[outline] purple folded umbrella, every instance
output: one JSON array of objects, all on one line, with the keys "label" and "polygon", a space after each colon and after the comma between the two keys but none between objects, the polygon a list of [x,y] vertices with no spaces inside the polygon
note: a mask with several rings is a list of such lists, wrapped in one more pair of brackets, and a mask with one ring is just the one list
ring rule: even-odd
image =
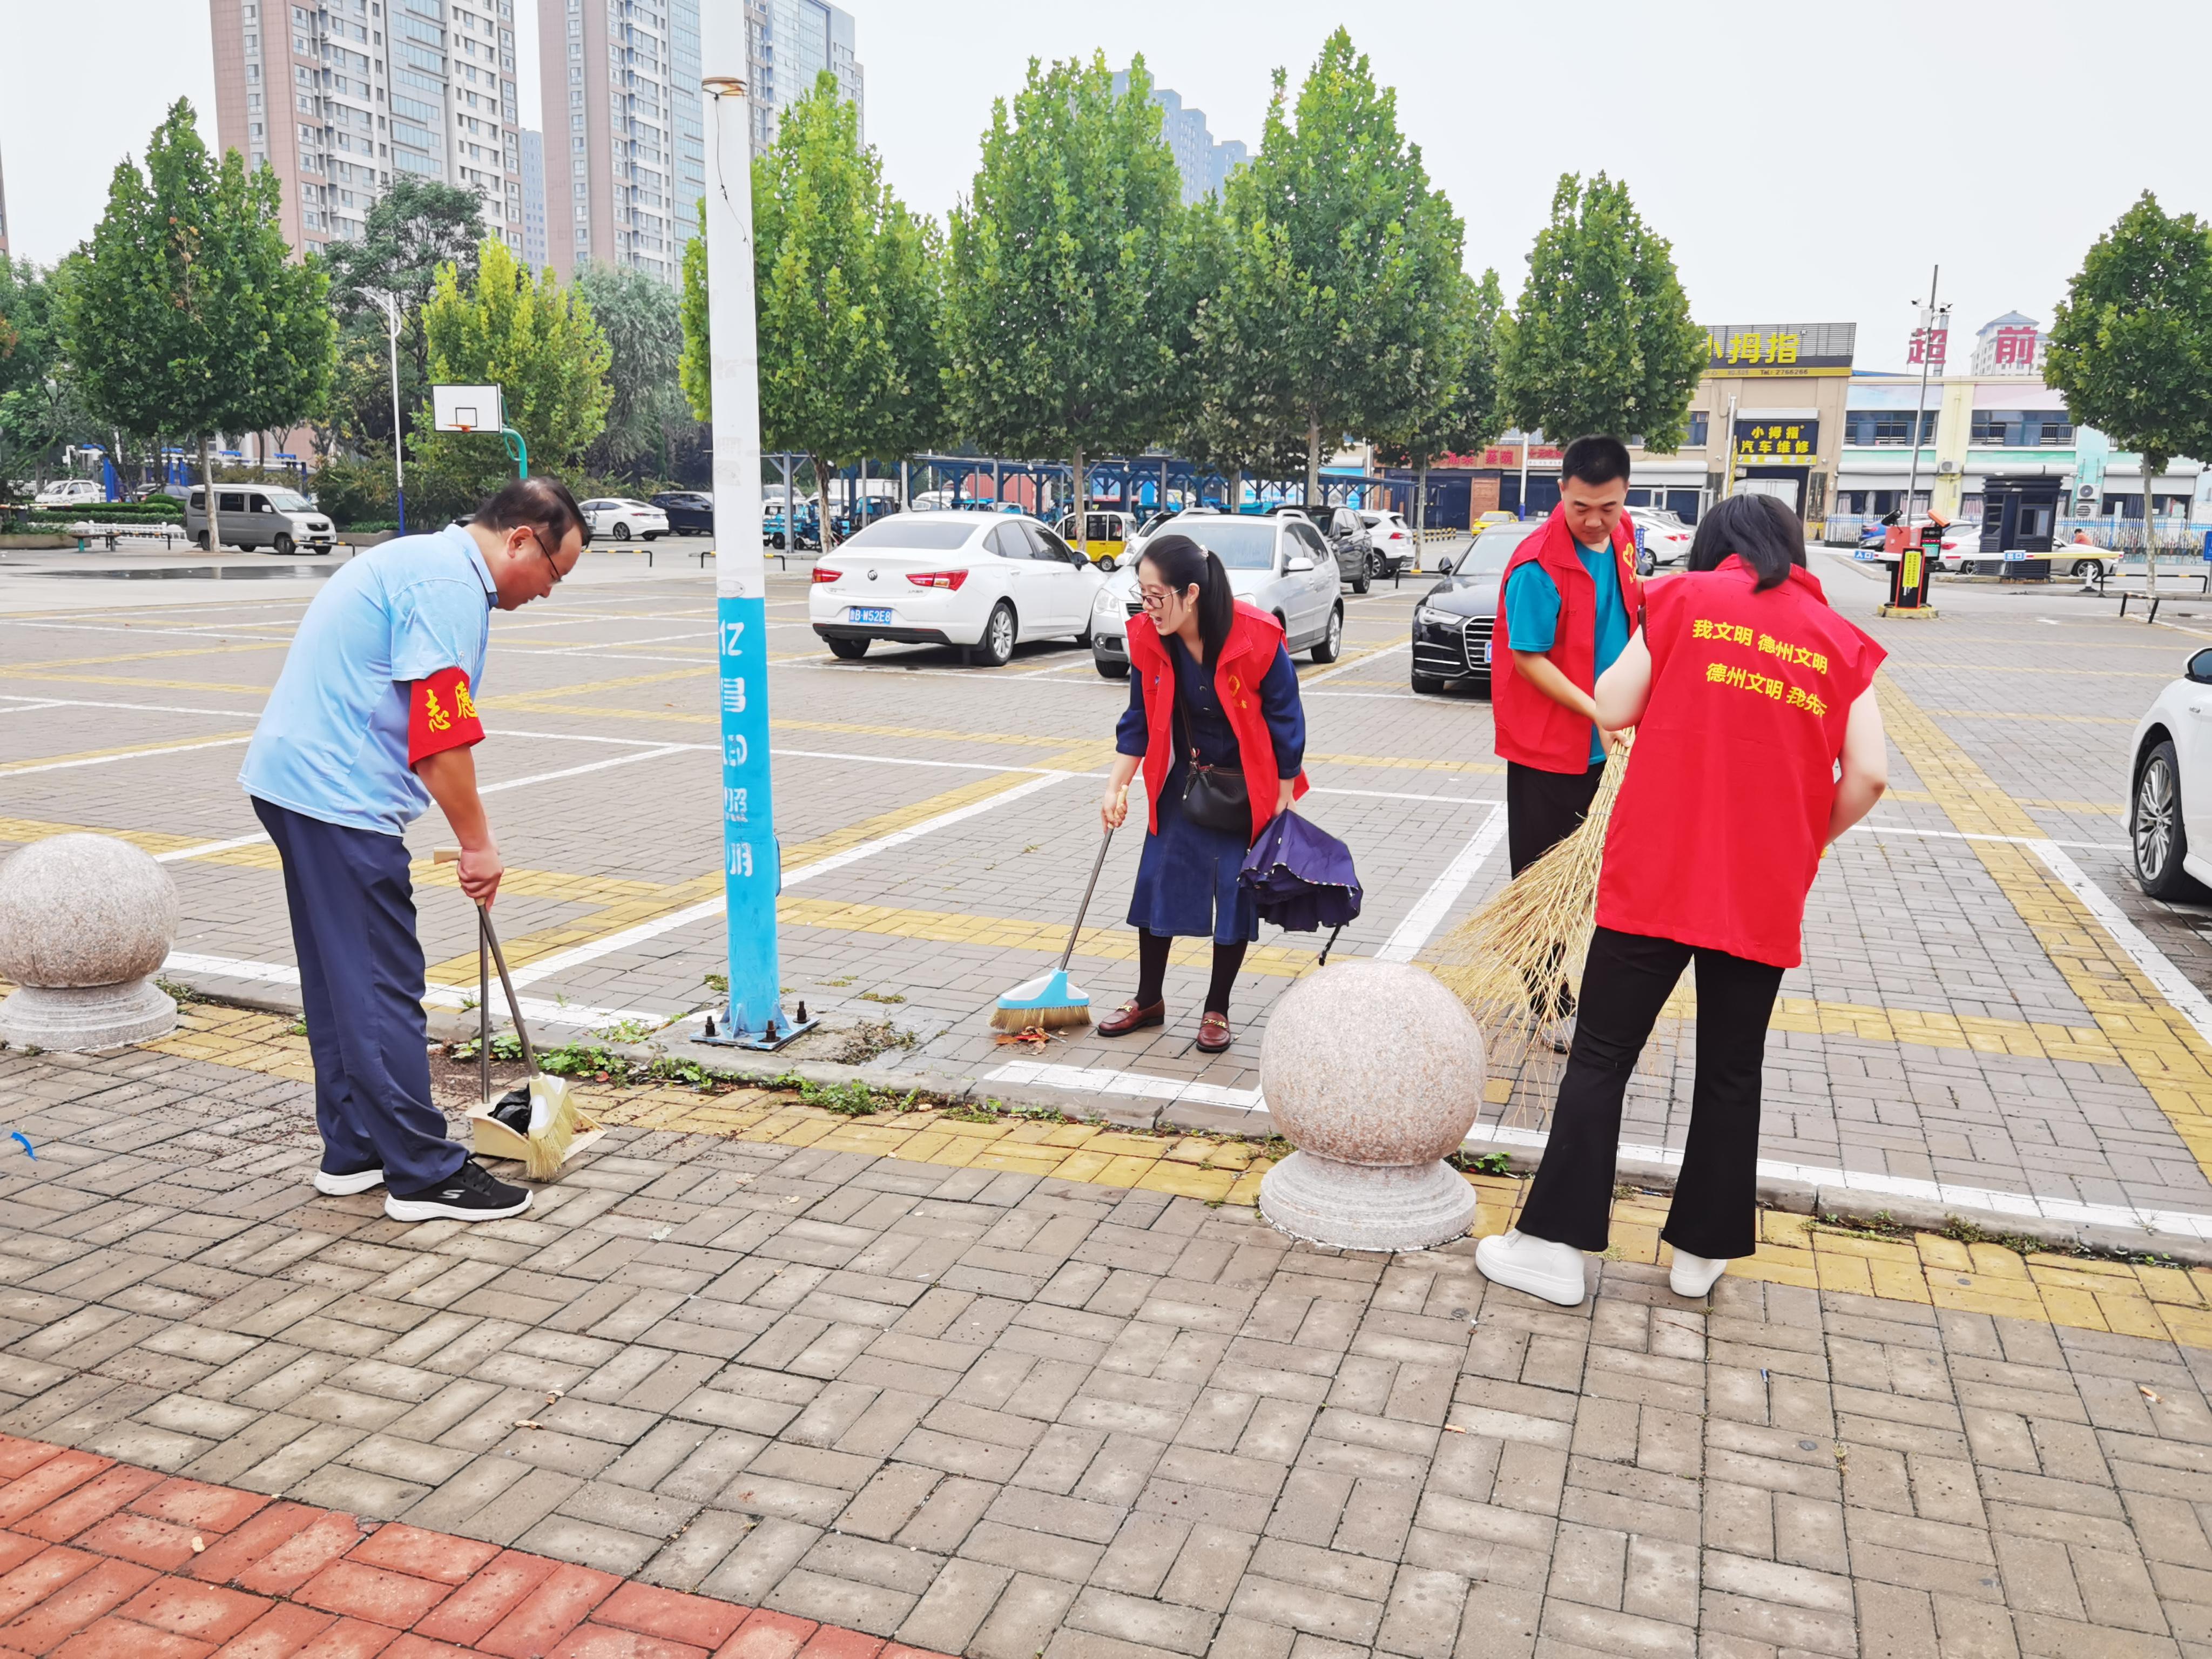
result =
[{"label": "purple folded umbrella", "polygon": [[1338,930],[1361,914],[1362,891],[1348,847],[1294,811],[1279,812],[1249,850],[1238,875],[1239,884],[1254,895],[1259,918],[1290,931]]}]

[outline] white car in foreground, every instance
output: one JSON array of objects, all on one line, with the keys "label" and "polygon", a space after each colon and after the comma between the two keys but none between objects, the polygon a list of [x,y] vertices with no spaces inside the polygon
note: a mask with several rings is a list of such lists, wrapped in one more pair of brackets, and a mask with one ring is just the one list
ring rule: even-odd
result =
[{"label": "white car in foreground", "polygon": [[579,504],[594,538],[605,535],[619,541],[637,538],[649,541],[669,532],[669,522],[665,511],[651,504],[626,498],[595,498]]},{"label": "white car in foreground", "polygon": [[2128,829],[2137,881],[2146,893],[2160,900],[2204,902],[2212,880],[2212,647],[2203,647],[2189,656],[2182,677],[2165,686],[2136,727],[2130,748]]},{"label": "white car in foreground", "polygon": [[857,660],[874,641],[958,647],[971,665],[1000,667],[1012,658],[1018,640],[1061,637],[1089,642],[1093,607],[1103,580],[1101,571],[1042,523],[1024,514],[906,513],[878,520],[818,559],[809,592],[809,622],[838,659]]}]

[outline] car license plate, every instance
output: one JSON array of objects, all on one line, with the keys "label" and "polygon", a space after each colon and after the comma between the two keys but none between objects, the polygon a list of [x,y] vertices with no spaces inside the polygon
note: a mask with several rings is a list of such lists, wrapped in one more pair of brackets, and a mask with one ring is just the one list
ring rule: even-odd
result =
[{"label": "car license plate", "polygon": [[892,613],[889,608],[860,607],[848,607],[848,623],[858,625],[889,625],[892,619]]},{"label": "car license plate", "polygon": [[1482,662],[1485,666],[1492,665],[1493,641],[1486,639],[1483,643],[1482,653]]}]

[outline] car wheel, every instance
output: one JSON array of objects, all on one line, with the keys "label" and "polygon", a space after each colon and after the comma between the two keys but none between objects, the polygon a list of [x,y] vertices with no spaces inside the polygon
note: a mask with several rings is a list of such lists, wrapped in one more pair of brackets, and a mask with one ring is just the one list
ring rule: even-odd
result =
[{"label": "car wheel", "polygon": [[2138,883],[2150,897],[2168,901],[2202,899],[2207,890],[2183,869],[2189,846],[2183,821],[2177,752],[2172,741],[2162,739],[2149,749],[2140,769],[2131,804],[2130,833]]},{"label": "car wheel", "polygon": [[1003,599],[994,606],[987,621],[981,640],[976,645],[964,648],[967,664],[994,668],[1004,666],[1012,658],[1017,636],[1016,620],[1012,606]]},{"label": "car wheel", "polygon": [[641,539],[647,542],[654,541],[664,532],[648,532],[643,533]]},{"label": "car wheel", "polygon": [[2102,561],[2095,559],[2077,559],[2072,566],[2071,575],[2085,581],[2095,581],[2104,577],[2106,567]]},{"label": "car wheel", "polygon": [[1101,677],[1111,679],[1126,679],[1130,674],[1130,665],[1127,661],[1111,659],[1094,654],[1094,665]]},{"label": "car wheel", "polygon": [[196,545],[203,552],[211,551],[210,534],[204,531],[196,534],[193,539]]},{"label": "car wheel", "polygon": [[1310,651],[1311,659],[1317,664],[1326,664],[1335,660],[1340,653],[1343,628],[1343,608],[1340,603],[1333,608],[1322,638],[1314,644]]},{"label": "car wheel", "polygon": [[272,539],[271,550],[276,556],[289,557],[295,552],[296,544],[290,535],[280,532]]},{"label": "car wheel", "polygon": [[833,655],[842,660],[857,660],[865,656],[870,643],[866,638],[831,637],[826,641]]},{"label": "car wheel", "polygon": [[1414,672],[1410,675],[1410,687],[1414,693],[1426,695],[1440,693],[1444,688],[1446,683],[1443,678]]},{"label": "car wheel", "polygon": [[1365,595],[1371,586],[1370,574],[1368,567],[1364,559],[1356,573],[1349,580],[1349,584],[1353,592],[1358,595]]},{"label": "car wheel", "polygon": [[618,522],[613,526],[612,535],[615,539],[619,540],[629,539],[631,535],[630,526],[625,522]]},{"label": "car wheel", "polygon": [[1370,580],[1379,580],[1389,574],[1382,556],[1371,550],[1367,558],[1366,568]]}]

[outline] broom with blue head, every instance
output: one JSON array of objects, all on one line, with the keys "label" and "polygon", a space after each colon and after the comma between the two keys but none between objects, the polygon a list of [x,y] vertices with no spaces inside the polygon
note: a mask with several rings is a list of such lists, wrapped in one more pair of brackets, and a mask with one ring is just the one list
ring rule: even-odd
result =
[{"label": "broom with blue head", "polygon": [[1068,980],[1067,970],[1114,830],[1107,827],[1058,969],[1014,988],[1000,998],[989,1022],[994,1028],[1006,1031],[1047,1030],[1089,1024],[1091,1018],[1089,994]]}]

